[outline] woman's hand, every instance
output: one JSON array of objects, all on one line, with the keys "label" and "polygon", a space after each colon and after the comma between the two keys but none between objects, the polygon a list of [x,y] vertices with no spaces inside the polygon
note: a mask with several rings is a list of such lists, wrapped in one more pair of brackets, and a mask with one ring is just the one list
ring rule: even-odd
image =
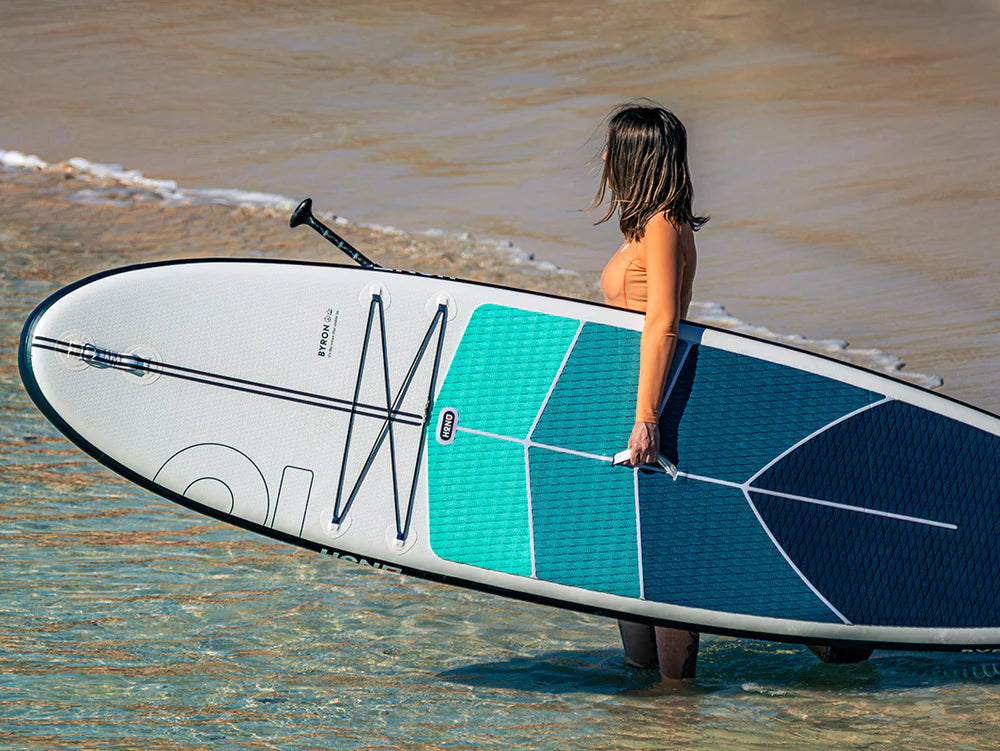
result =
[{"label": "woman's hand", "polygon": [[631,453],[631,466],[640,466],[644,464],[655,464],[659,456],[659,433],[657,424],[648,422],[636,422],[628,442],[628,447]]}]

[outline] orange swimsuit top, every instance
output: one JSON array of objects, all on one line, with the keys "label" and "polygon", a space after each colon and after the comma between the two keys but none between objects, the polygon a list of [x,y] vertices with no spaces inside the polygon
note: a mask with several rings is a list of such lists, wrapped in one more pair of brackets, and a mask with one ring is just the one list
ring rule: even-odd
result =
[{"label": "orange swimsuit top", "polygon": [[638,243],[626,242],[612,257],[606,265],[601,276],[601,289],[607,305],[645,313],[647,297],[647,278],[645,264],[638,256]]},{"label": "orange swimsuit top", "polygon": [[[672,327],[655,331],[644,325],[640,354],[640,370],[635,419],[639,422],[657,423],[670,362],[677,341],[676,321]],[[601,288],[606,304],[643,313],[647,312],[647,268],[638,243],[626,243],[608,262],[601,275]],[[679,275],[676,305],[680,307],[677,319],[685,314],[690,300],[694,269],[691,237],[689,231],[681,233],[682,259],[683,267]]]}]

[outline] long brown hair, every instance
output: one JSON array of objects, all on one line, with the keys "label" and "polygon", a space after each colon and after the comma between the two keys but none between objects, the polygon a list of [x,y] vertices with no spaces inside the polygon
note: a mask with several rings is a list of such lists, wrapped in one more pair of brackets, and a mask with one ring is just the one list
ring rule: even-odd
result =
[{"label": "long brown hair", "polygon": [[627,241],[641,240],[646,225],[653,216],[662,212],[677,227],[687,224],[696,231],[710,219],[706,216],[695,216],[692,209],[693,191],[687,157],[687,139],[685,127],[675,115],[653,101],[646,101],[622,105],[612,112],[608,120],[603,172],[599,189],[591,207],[595,208],[603,203],[606,193],[611,192],[607,213],[596,224],[604,223],[618,211],[620,228]]}]

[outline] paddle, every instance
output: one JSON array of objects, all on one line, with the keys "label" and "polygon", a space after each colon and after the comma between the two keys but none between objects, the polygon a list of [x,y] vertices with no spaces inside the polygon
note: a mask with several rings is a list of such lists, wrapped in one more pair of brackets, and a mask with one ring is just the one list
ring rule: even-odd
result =
[{"label": "paddle", "polygon": [[364,268],[368,269],[383,268],[366,257],[346,241],[313,216],[311,209],[312,205],[312,198],[305,198],[294,210],[289,220],[289,226],[293,228],[305,223],[317,232]]}]

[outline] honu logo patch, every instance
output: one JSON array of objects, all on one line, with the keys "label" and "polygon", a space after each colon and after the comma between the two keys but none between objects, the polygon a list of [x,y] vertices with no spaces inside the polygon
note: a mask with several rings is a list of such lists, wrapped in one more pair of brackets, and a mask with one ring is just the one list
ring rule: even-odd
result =
[{"label": "honu logo patch", "polygon": [[440,412],[436,436],[439,443],[446,445],[450,444],[454,439],[458,421],[458,412],[453,408],[447,407]]}]

